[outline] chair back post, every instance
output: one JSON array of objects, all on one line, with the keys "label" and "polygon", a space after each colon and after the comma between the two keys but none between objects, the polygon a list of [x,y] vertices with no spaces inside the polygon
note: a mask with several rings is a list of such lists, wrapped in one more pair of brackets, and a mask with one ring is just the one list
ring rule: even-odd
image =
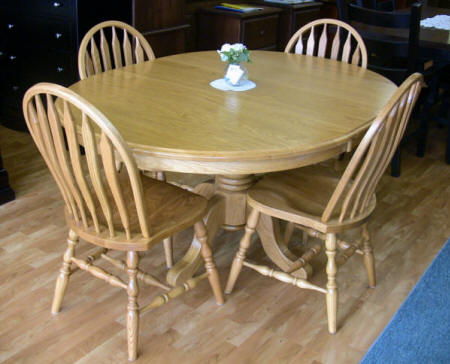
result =
[{"label": "chair back post", "polygon": [[422,3],[417,2],[411,5],[410,30],[409,36],[408,61],[408,73],[411,73],[415,71],[418,57],[419,40],[420,32],[420,24],[422,7]]},{"label": "chair back post", "polygon": [[[348,24],[350,24],[349,13],[348,0],[337,0],[336,2],[338,13],[338,18],[342,21]],[[359,4],[361,0],[357,0],[357,5],[359,6],[363,6]]]},{"label": "chair back post", "polygon": [[[117,130],[101,112],[81,97],[65,87],[48,83],[38,83],[26,92],[23,101],[23,111],[28,128],[60,190],[66,204],[67,213],[79,228],[88,233],[111,238],[118,237],[122,240],[129,241],[137,237],[149,238],[150,234],[143,197],[143,192],[140,173],[129,148]],[[126,170],[128,179],[125,183],[129,183],[131,187],[134,203],[127,204],[122,189],[116,165],[117,160],[121,162]],[[132,236],[130,229],[130,206],[136,209],[141,234]],[[113,216],[116,211],[120,216],[121,227],[113,224]],[[83,162],[79,147],[80,143],[84,146],[86,163]],[[99,222],[103,216],[107,226],[102,226]],[[73,117],[77,112],[77,118]]]},{"label": "chair back post", "polygon": [[408,78],[397,90],[372,123],[359,145],[343,174],[322,215],[322,221],[327,222],[337,211],[339,216],[339,222],[349,219],[354,219],[366,211],[375,192],[375,189],[385,170],[388,166],[404,133],[406,126],[423,84],[423,75],[416,73]]}]

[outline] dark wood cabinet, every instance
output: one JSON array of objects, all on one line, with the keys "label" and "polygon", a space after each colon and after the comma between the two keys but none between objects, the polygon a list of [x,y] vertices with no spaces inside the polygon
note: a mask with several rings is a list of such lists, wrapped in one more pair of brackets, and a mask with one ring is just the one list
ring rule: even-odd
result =
[{"label": "dark wood cabinet", "polygon": [[4,169],[2,160],[1,151],[0,149],[0,205],[13,200],[15,199],[15,194],[11,187],[9,186],[8,175],[6,169]]},{"label": "dark wood cabinet", "polygon": [[133,26],[143,34],[151,45],[156,57],[185,52],[186,46],[187,31],[190,26],[185,17],[185,0],[134,0],[134,13]]},{"label": "dark wood cabinet", "polygon": [[197,37],[199,50],[218,49],[224,43],[234,43],[238,42],[243,43],[250,49],[255,49],[276,50],[278,45],[278,28],[280,9],[278,8],[264,6],[263,10],[254,12],[244,13],[235,12],[217,9],[213,6],[201,8],[198,15]]},{"label": "dark wood cabinet", "polygon": [[[279,16],[278,45],[278,50],[283,51],[289,40],[294,33],[304,25],[321,17],[320,16],[321,8],[323,4],[317,1],[297,4],[291,4],[271,3],[272,6],[279,7],[282,11]],[[268,4],[262,0],[253,1],[258,4]]]},{"label": "dark wood cabinet", "polygon": [[64,85],[68,85],[78,80],[77,64],[76,64],[78,45],[85,33],[94,25],[105,20],[115,19],[130,22],[132,18],[132,0],[122,0],[118,2],[103,0],[90,1],[86,0],[2,0],[0,6],[0,122],[8,127],[19,130],[25,130],[26,126],[22,115],[21,104],[24,93],[29,87],[38,82],[52,82]]}]

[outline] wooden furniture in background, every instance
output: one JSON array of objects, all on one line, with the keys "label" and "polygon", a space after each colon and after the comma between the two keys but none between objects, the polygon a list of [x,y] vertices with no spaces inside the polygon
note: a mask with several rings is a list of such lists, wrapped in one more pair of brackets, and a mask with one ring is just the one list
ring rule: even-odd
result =
[{"label": "wooden furniture in background", "polygon": [[[356,30],[351,26],[341,21],[333,19],[320,19],[305,25],[294,34],[285,48],[285,52],[290,53],[293,49],[296,54],[305,54],[311,56],[324,57],[337,60],[367,68],[367,51],[363,40]],[[331,48],[327,37],[332,38]],[[305,34],[309,38],[302,39]],[[318,37],[320,32],[320,40]]]},{"label": "wooden furniture in background", "polygon": [[353,2],[359,6],[366,7],[376,10],[389,11],[393,11],[397,9],[396,2],[395,0],[357,0]]},{"label": "wooden furniture in background", "polygon": [[[419,42],[421,11],[422,3],[416,3],[412,6],[411,10],[406,12],[402,11],[389,12],[359,7],[344,0],[337,0],[340,16],[342,20],[356,27],[364,40],[369,54],[369,63],[368,68],[387,77],[398,85],[402,83],[409,75],[416,71],[424,72],[424,66],[419,66]],[[401,146],[392,161],[391,175],[396,177],[400,176],[401,168]],[[385,31],[395,33],[402,30],[408,32],[408,37],[402,38],[397,37],[393,38],[390,34],[386,34]]]},{"label": "wooden furniture in background", "polygon": [[279,14],[278,45],[278,50],[284,50],[289,40],[296,31],[306,24],[321,17],[320,13],[323,3],[317,1],[295,4],[271,3],[266,2],[263,0],[254,0],[252,3],[269,5],[275,7],[281,8],[283,11]]},{"label": "wooden furniture in background", "polygon": [[186,52],[186,39],[190,24],[186,21],[185,14],[185,0],[133,0],[133,20],[132,25],[141,32],[151,45],[157,57]]},{"label": "wooden furniture in background", "polygon": [[336,0],[322,0],[320,1],[324,4],[323,5],[321,9],[321,18],[337,18],[338,16],[338,12],[336,2]]},{"label": "wooden furniture in background", "polygon": [[[258,86],[249,92],[233,93],[213,89],[208,83],[223,76],[223,64],[214,50],[176,55],[125,67],[88,78],[72,85],[71,89],[99,107],[108,119],[112,121],[133,151],[139,168],[151,171],[167,171],[216,175],[216,185],[204,184],[197,187],[196,192],[207,196],[213,205],[205,221],[211,238],[220,226],[232,231],[245,227],[246,215],[246,192],[255,181],[253,174],[290,169],[316,163],[339,155],[354,138],[359,138],[397,88],[393,83],[375,73],[353,65],[326,59],[279,52],[252,51],[253,63],[248,66],[250,77]],[[194,240],[186,256],[168,272],[168,280],[173,283],[182,282],[196,272],[200,261],[199,243]]]},{"label": "wooden furniture in background", "polygon": [[[347,0],[338,0],[339,11],[341,20],[353,25],[358,31],[364,40],[369,54],[369,68],[383,75],[399,85],[411,74],[416,70],[418,58],[421,11],[422,4],[417,4],[413,6],[411,12],[388,12],[364,8],[351,4],[347,4]],[[388,28],[394,31],[401,29],[409,30],[409,38],[401,40],[397,39],[393,39],[381,32],[377,31],[376,27],[381,28]]]},{"label": "wooden furniture in background", "polygon": [[77,54],[79,43],[86,32],[93,26],[101,21],[113,19],[130,22],[132,14],[131,0],[123,0],[119,2],[113,2],[106,0],[97,0],[92,2],[75,0],[49,1],[8,0],[0,2],[0,80],[0,122],[8,127],[19,130],[27,130],[23,117],[21,104],[25,91],[33,84],[43,81],[53,82],[64,85],[68,85],[78,80],[77,63]]},{"label": "wooden furniture in background", "polygon": [[[68,245],[63,258],[63,263],[57,280],[52,308],[54,314],[59,312],[70,275],[78,269],[84,270],[114,286],[124,289],[128,294],[127,316],[128,360],[135,360],[137,356],[137,346],[140,314],[159,306],[195,286],[199,280],[208,277],[218,304],[223,304],[223,299],[219,279],[208,242],[208,236],[202,219],[208,209],[208,201],[202,197],[172,185],[150,178],[142,177],[126,143],[111,123],[100,111],[73,92],[61,86],[45,83],[31,87],[24,96],[24,115],[30,132],[59,188],[66,205],[65,210],[66,221],[69,228]],[[195,235],[199,242],[207,273],[186,281],[182,285],[172,288],[164,284],[153,276],[139,269],[139,251],[147,251],[163,239],[183,230],[195,225]],[[150,285],[165,289],[165,293],[156,297],[149,305],[140,307],[137,302],[139,291],[138,279]],[[80,238],[101,248],[84,260],[75,257],[75,250]],[[128,283],[123,282],[120,278],[93,264],[100,257],[128,274]],[[108,249],[126,252],[126,263],[107,255]],[[80,154],[79,141],[83,144],[85,151],[85,161]],[[116,168],[116,159],[123,163],[119,172]],[[57,99],[62,110],[57,110],[55,103]],[[84,161],[87,165],[87,176],[83,167]],[[76,125],[75,120],[80,120],[82,125]],[[67,139],[68,151],[64,145]],[[97,140],[95,132],[99,133]]]},{"label": "wooden furniture in background", "polygon": [[151,47],[141,33],[139,33],[136,29],[125,23],[117,21],[107,21],[96,25],[88,31],[81,42],[78,54],[78,67],[80,79],[84,79],[89,76],[113,69],[136,63],[153,60],[155,56]]},{"label": "wooden furniture in background", "polygon": [[[374,287],[376,283],[373,251],[366,223],[376,206],[375,189],[398,146],[423,83],[423,75],[416,73],[409,77],[399,88],[380,112],[363,138],[341,178],[334,175],[334,171],[321,166],[310,167],[267,175],[249,189],[247,202],[252,209],[247,222],[246,230],[232,265],[225,292],[231,293],[243,265],[251,268],[262,274],[301,288],[310,289],[326,294],[328,325],[329,333],[334,334],[337,329],[337,302],[338,286],[336,280],[337,268],[355,253],[363,255],[370,286]],[[245,259],[255,229],[260,236],[264,250],[270,258],[276,256],[275,263],[282,258],[289,242],[279,241],[274,218],[292,222],[309,235],[325,241],[326,254],[328,258],[326,269],[328,281],[325,289],[288,273],[303,267],[310,257],[320,250],[320,246],[315,247],[296,260],[292,270],[285,270],[283,264],[279,265],[283,272],[277,271],[268,267],[249,263]],[[354,244],[337,239],[337,234],[362,225],[362,238]]]},{"label": "wooden furniture in background", "polygon": [[1,152],[1,148],[0,150],[0,205],[13,200],[15,199],[15,194],[11,187],[10,187],[8,178],[8,174],[6,170],[3,165],[2,157]]},{"label": "wooden furniture in background", "polygon": [[278,46],[278,29],[280,9],[273,7],[261,6],[264,10],[244,13],[222,10],[211,7],[205,7],[200,9],[198,15],[197,42],[199,50],[219,49],[223,43],[243,43],[250,49],[276,50]]}]

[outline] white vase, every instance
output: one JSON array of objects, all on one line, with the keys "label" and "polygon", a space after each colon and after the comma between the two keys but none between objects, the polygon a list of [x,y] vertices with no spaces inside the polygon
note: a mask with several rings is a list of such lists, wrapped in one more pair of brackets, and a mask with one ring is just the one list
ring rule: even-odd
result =
[{"label": "white vase", "polygon": [[248,73],[246,67],[240,63],[229,63],[226,68],[224,78],[227,83],[233,86],[240,86],[248,80]]}]

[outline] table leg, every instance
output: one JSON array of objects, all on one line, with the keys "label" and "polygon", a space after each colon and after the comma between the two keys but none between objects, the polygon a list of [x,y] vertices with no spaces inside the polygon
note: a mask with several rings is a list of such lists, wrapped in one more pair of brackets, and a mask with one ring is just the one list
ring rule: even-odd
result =
[{"label": "table leg", "polygon": [[299,260],[299,258],[289,250],[287,243],[285,242],[280,230],[279,220],[268,215],[261,214],[256,230],[260,238],[264,250],[269,258],[281,269],[285,272],[289,273],[294,276],[304,279],[307,279],[312,273],[312,266],[305,260]]},{"label": "table leg", "polygon": [[[194,192],[204,196],[209,200],[209,207],[208,212],[204,219],[204,221],[208,234],[211,248],[215,236],[218,230],[224,222],[225,210],[225,200],[220,196],[215,194],[215,188],[213,184],[207,183],[203,183],[195,187]],[[168,271],[166,279],[169,284],[173,286],[178,286],[193,276],[202,265],[201,244],[195,236],[186,254]]]},{"label": "table leg", "polygon": [[[209,207],[208,212],[204,219],[210,241],[210,245],[213,246],[214,237],[220,227],[230,231],[235,231],[245,227],[247,214],[247,205],[246,200],[247,190],[255,183],[255,177],[252,175],[229,175],[227,176],[217,176],[215,185],[208,183],[203,183],[195,187],[194,192],[206,197],[209,201]],[[187,252],[169,271],[167,275],[167,281],[170,285],[175,286],[180,284],[192,277],[202,264],[201,251],[201,247],[199,242],[195,236]]]}]

